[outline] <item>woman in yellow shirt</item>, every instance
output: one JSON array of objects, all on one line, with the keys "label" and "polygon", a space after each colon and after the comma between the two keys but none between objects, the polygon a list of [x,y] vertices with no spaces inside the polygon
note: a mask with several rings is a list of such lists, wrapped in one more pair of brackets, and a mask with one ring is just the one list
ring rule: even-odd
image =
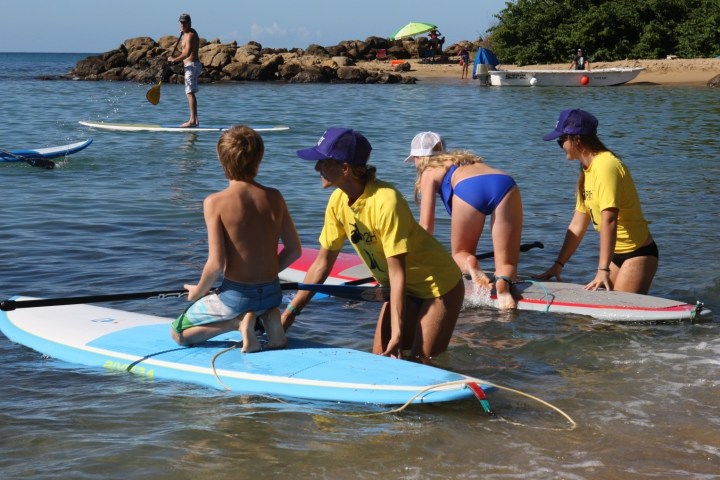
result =
[{"label": "woman in yellow shirt", "polygon": [[[336,187],[326,206],[324,226],[320,235],[320,252],[305,275],[304,283],[323,283],[329,274],[346,238],[381,285],[390,287],[390,301],[384,304],[377,325],[373,347],[373,353],[399,358],[408,350],[412,359],[425,363],[447,349],[463,302],[465,290],[460,270],[446,249],[416,222],[406,201],[394,186],[375,177],[376,167],[367,165],[371,150],[369,141],[359,132],[345,128],[332,128],[325,131],[315,146],[297,151],[299,158],[316,162],[315,169],[320,175],[323,188]],[[299,291],[282,315],[282,323],[286,330],[313,295],[309,291]]]},{"label": "woman in yellow shirt", "polygon": [[554,277],[560,280],[560,273],[580,244],[590,222],[600,234],[600,248],[597,272],[594,278],[585,288],[595,290],[601,287],[605,289],[647,294],[658,267],[659,257],[658,249],[649,231],[648,224],[643,215],[638,195],[629,170],[623,162],[598,139],[597,132],[598,121],[591,113],[578,109],[561,111],[555,130],[544,136],[544,141],[556,140],[565,153],[567,160],[578,160],[581,166],[577,187],[575,212],[566,233],[562,247],[553,265],[538,278],[548,279]]}]

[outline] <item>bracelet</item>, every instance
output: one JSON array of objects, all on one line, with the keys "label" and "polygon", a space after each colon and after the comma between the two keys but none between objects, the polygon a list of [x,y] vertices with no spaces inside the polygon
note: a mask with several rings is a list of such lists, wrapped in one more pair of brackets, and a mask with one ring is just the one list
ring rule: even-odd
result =
[{"label": "bracelet", "polygon": [[555,260],[554,264],[555,263],[558,264],[562,267],[564,268],[565,264],[564,263],[559,261],[560,260]]},{"label": "bracelet", "polygon": [[608,268],[598,268],[598,271],[601,271],[610,272],[610,269]]},{"label": "bracelet", "polygon": [[301,313],[291,304],[288,304],[286,308],[286,310],[295,315],[296,316],[297,316]]}]

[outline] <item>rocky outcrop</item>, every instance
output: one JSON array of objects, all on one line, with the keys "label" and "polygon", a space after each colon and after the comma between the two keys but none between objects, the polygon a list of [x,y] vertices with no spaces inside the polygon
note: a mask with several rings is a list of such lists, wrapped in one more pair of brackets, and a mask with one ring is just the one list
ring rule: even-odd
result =
[{"label": "rocky outcrop", "polygon": [[[388,72],[388,60],[415,58],[428,47],[428,38],[423,38],[392,41],[379,37],[369,37],[365,41],[349,40],[334,46],[325,47],[313,44],[304,49],[267,49],[254,41],[238,47],[236,42],[223,44],[218,40],[207,41],[201,38],[199,55],[203,68],[200,83],[243,81],[283,81],[291,83],[416,83],[416,78],[401,74],[407,70],[407,65],[397,65]],[[165,36],[156,41],[149,37],[140,37],[127,40],[115,50],[81,60],[67,75],[68,79],[87,80],[132,81],[142,83],[152,83],[157,82],[169,56],[177,43],[177,37]],[[180,65],[173,65],[169,83],[183,83],[182,70]],[[457,54],[460,43],[450,47],[439,57],[439,61],[447,60],[448,56]],[[386,53],[385,60],[376,60],[377,53],[383,49]],[[366,62],[363,69],[355,64],[360,61]],[[471,42],[460,42],[471,46]],[[376,64],[377,68],[368,67]]]}]

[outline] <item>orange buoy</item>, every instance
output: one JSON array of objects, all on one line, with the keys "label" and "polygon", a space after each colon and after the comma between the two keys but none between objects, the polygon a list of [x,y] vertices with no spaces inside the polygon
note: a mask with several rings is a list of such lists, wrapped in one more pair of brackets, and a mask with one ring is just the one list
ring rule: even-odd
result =
[{"label": "orange buoy", "polygon": [[589,82],[589,77],[585,75],[583,75],[580,80],[581,85],[587,85]]}]

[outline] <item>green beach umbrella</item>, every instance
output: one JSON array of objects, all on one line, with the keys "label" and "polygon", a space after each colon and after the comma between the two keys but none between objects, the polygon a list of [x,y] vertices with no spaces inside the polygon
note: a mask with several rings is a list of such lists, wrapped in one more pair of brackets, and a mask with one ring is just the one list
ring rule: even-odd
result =
[{"label": "green beach umbrella", "polygon": [[428,32],[432,30],[437,28],[437,26],[428,23],[416,22],[410,22],[395,32],[390,38],[390,40],[395,40],[407,37],[411,37],[417,35]]}]

